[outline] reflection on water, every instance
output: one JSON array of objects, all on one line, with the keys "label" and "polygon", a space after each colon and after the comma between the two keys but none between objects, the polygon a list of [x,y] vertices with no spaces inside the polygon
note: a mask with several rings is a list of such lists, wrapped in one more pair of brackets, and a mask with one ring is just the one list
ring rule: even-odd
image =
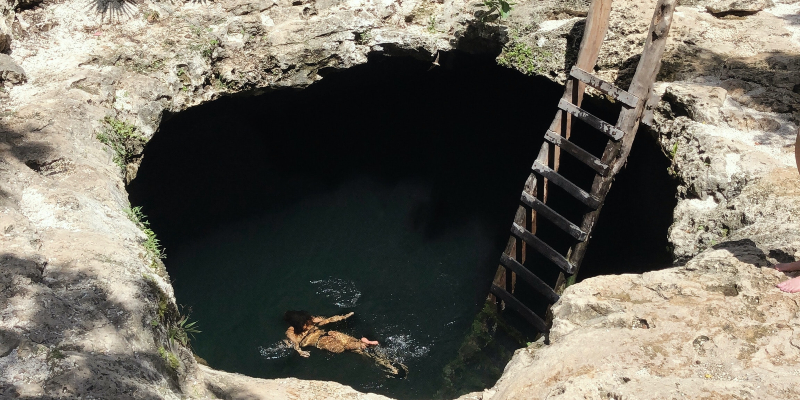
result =
[{"label": "reflection on water", "polygon": [[333,301],[336,306],[343,308],[350,308],[355,307],[358,300],[361,296],[361,292],[356,288],[354,282],[336,278],[327,278],[329,279],[311,281],[310,283],[318,287],[317,292],[318,295],[322,295]]},{"label": "reflection on water", "polygon": [[[214,233],[171,249],[170,260],[177,298],[194,310],[193,318],[199,320],[204,332],[193,343],[195,350],[214,367],[261,377],[295,377],[320,380],[335,380],[361,390],[373,390],[401,398],[431,397],[439,388],[443,366],[456,356],[460,342],[474,315],[476,291],[483,288],[477,277],[483,261],[494,257],[493,241],[479,221],[465,221],[461,226],[429,235],[426,224],[415,219],[415,210],[426,207],[430,187],[418,180],[389,185],[358,177],[341,185],[338,189],[259,216],[221,227]],[[351,318],[324,326],[359,338],[366,337],[382,344],[372,350],[381,359],[408,366],[409,374],[403,379],[396,379],[372,359],[354,353],[334,354],[310,347],[310,358],[302,358],[282,341],[288,326],[281,318],[288,309],[304,309],[315,315],[329,316],[355,312]]]},{"label": "reflection on water", "polygon": [[259,346],[258,349],[262,357],[268,360],[272,360],[281,358],[286,357],[290,355],[294,352],[294,349],[284,341],[279,341],[267,347]]}]

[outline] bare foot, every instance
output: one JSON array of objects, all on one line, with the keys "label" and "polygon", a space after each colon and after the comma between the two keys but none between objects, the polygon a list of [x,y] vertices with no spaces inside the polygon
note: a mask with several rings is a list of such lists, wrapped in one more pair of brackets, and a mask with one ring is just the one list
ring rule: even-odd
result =
[{"label": "bare foot", "polygon": [[776,285],[780,290],[789,293],[795,293],[800,292],[800,277],[796,277],[780,283]]},{"label": "bare foot", "polygon": [[795,261],[797,262],[786,263],[776,264],[775,267],[776,270],[783,272],[795,271],[800,270],[800,261]]},{"label": "bare foot", "polygon": [[361,342],[368,346],[375,346],[379,345],[379,342],[377,341],[371,341],[364,337],[362,337],[361,340]]}]

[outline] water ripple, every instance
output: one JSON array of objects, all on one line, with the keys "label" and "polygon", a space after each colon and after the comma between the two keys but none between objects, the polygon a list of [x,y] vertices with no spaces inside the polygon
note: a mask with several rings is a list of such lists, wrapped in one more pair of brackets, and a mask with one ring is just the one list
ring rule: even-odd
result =
[{"label": "water ripple", "polygon": [[268,347],[260,346],[258,348],[260,355],[266,359],[272,360],[277,359],[283,358],[289,356],[293,352],[293,348],[285,343],[284,341],[280,341],[273,344]]},{"label": "water ripple", "polygon": [[426,356],[430,351],[430,345],[425,345],[420,343],[410,335],[406,334],[400,334],[387,337],[376,350],[385,354],[388,358],[402,362],[406,362],[408,359],[415,358],[420,358]]},{"label": "water ripple", "polygon": [[337,278],[327,278],[329,279],[310,281],[311,284],[317,286],[316,294],[325,296],[327,298],[333,300],[335,305],[341,308],[351,308],[355,307],[357,302],[361,296],[361,292],[356,287],[354,282]]}]

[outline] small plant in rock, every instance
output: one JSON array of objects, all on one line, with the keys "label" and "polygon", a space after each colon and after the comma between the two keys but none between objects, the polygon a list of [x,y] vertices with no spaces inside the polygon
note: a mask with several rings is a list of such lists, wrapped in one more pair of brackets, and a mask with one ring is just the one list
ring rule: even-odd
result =
[{"label": "small plant in rock", "polygon": [[137,61],[133,62],[132,67],[133,71],[140,73],[148,73],[160,70],[164,65],[164,61],[161,59],[156,59],[149,62]]},{"label": "small plant in rock", "polygon": [[494,20],[498,18],[504,19],[508,17],[513,8],[516,3],[505,0],[483,0],[483,6],[487,9],[480,13],[479,17],[482,22],[486,22]]},{"label": "small plant in rock", "polygon": [[429,17],[427,29],[429,33],[435,34],[437,32],[436,27],[436,17],[432,15]]},{"label": "small plant in rock", "polygon": [[60,360],[66,358],[66,356],[62,351],[61,347],[54,347],[50,352],[47,357],[48,362],[49,361],[54,360]]},{"label": "small plant in rock", "polygon": [[155,232],[150,228],[150,224],[140,207],[132,207],[124,210],[129,220],[130,220],[145,234],[146,239],[143,245],[151,259],[151,266],[156,267],[157,264],[156,260],[166,258],[166,253],[156,236]]},{"label": "small plant in rock", "polygon": [[204,58],[211,58],[213,54],[215,48],[219,45],[219,41],[216,39],[211,39],[203,49],[201,53],[202,54]]},{"label": "small plant in rock", "polygon": [[100,132],[96,133],[96,138],[102,143],[108,146],[114,153],[113,160],[120,168],[124,172],[127,164],[135,158],[143,147],[145,142],[145,138],[139,134],[135,126],[126,122],[113,117],[108,116],[103,119],[103,127]]},{"label": "small plant in rock", "polygon": [[198,328],[197,321],[189,322],[189,315],[183,315],[174,323],[168,327],[168,335],[170,343],[174,344],[176,341],[185,347],[190,347],[190,337],[194,339],[194,335],[201,332]]},{"label": "small plant in rock", "polygon": [[157,350],[160,356],[166,363],[168,367],[174,371],[180,367],[180,363],[176,355],[172,352],[168,350],[162,346]]},{"label": "small plant in rock", "polygon": [[523,42],[514,40],[511,44],[505,47],[502,53],[497,59],[498,64],[506,67],[515,68],[528,75],[543,74],[546,72],[544,66],[547,60],[554,55],[549,51],[538,47],[534,48]]},{"label": "small plant in rock", "polygon": [[362,45],[364,45],[368,43],[372,38],[372,34],[368,29],[367,31],[361,32],[357,32],[354,34],[355,38],[354,38],[356,43]]},{"label": "small plant in rock", "polygon": [[231,88],[229,82],[223,79],[219,74],[215,74],[211,79],[213,87],[218,90],[225,91],[230,90]]}]

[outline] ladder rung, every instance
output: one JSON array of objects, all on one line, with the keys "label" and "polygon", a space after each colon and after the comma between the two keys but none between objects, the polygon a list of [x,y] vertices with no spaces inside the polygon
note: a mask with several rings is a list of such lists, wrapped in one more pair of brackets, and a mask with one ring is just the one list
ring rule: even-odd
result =
[{"label": "ladder rung", "polygon": [[546,140],[558,146],[585,164],[593,169],[599,174],[603,176],[606,176],[609,170],[608,165],[602,163],[600,159],[596,157],[579,147],[562,136],[550,130],[548,130],[545,135]]},{"label": "ladder rung", "polygon": [[523,228],[517,224],[513,222],[511,231],[513,235],[517,236],[541,254],[547,258],[568,274],[572,274],[574,270],[574,267],[566,258],[529,231]]},{"label": "ladder rung", "polygon": [[521,202],[530,207],[540,215],[548,219],[555,225],[569,234],[578,241],[584,241],[587,237],[587,233],[583,231],[577,226],[548,206],[526,192],[522,192]]},{"label": "ladder rung", "polygon": [[520,263],[504,253],[501,256],[500,264],[510,269],[526,282],[534,289],[546,297],[551,304],[557,302],[560,297],[556,294],[552,288]]},{"label": "ladder rung", "polygon": [[631,108],[635,108],[638,104],[639,98],[632,94],[581,69],[576,66],[573,66],[570,72],[571,76],[600,91],[610,96]]},{"label": "ladder rung", "polygon": [[547,331],[547,325],[542,319],[510,293],[496,285],[492,283],[491,292],[501,300],[504,301],[507,306],[513,309],[521,315],[538,331],[543,333]]},{"label": "ladder rung", "polygon": [[624,132],[612,125],[591,114],[562,98],[559,102],[558,107],[563,110],[582,120],[591,126],[615,140],[619,140],[623,137]]},{"label": "ladder rung", "polygon": [[564,177],[538,161],[533,164],[532,170],[537,173],[546,178],[551,182],[562,188],[571,195],[592,209],[597,209],[601,204],[599,200],[587,192],[575,185]]}]

